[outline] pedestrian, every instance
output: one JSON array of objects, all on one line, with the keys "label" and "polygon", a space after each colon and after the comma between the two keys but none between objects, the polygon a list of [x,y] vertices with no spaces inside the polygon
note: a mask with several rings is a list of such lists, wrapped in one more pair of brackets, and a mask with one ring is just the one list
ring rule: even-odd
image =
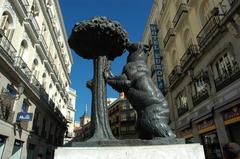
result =
[{"label": "pedestrian", "polygon": [[223,146],[223,151],[224,159],[240,159],[240,145],[236,143],[231,142],[233,143],[228,143]]}]

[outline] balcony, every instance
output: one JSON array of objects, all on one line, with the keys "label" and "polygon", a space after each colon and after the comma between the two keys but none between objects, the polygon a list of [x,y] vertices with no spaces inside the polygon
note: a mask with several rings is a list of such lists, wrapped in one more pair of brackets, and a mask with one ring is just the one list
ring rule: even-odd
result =
[{"label": "balcony", "polygon": [[120,122],[121,120],[121,124],[132,124],[136,122],[136,118],[134,115],[133,117],[121,118]]},{"label": "balcony", "polygon": [[14,113],[13,108],[15,100],[15,96],[13,96],[7,91],[9,90],[3,89],[0,95],[0,120],[1,120],[5,121],[9,123],[13,123]]},{"label": "balcony", "polygon": [[39,36],[40,28],[37,21],[34,16],[33,13],[29,12],[28,13],[28,18],[26,19],[29,25],[26,26],[31,32],[34,36],[36,41],[37,41]]},{"label": "balcony", "polygon": [[56,116],[57,116],[65,123],[67,123],[67,121],[61,112],[58,107],[57,108],[56,106],[54,111]]},{"label": "balcony", "polygon": [[71,132],[67,132],[66,137],[69,138],[73,138],[74,136],[75,135]]},{"label": "balcony", "polygon": [[188,13],[188,11],[187,4],[183,3],[181,3],[175,16],[173,20],[173,26],[176,27],[177,25],[184,13]]},{"label": "balcony", "polygon": [[192,65],[196,58],[199,54],[200,52],[198,48],[198,45],[193,44],[189,46],[189,47],[184,54],[180,60],[181,68],[182,66],[182,70],[184,73],[187,69],[188,70],[189,67],[192,66]]},{"label": "balcony", "polygon": [[28,13],[27,12],[29,5],[28,1],[26,0],[18,0],[18,2],[17,0],[18,4],[16,4],[16,6],[19,10],[20,12],[21,10],[21,14],[25,15],[23,17],[25,16],[26,17]]},{"label": "balcony", "polygon": [[40,95],[41,99],[45,100],[47,103],[49,99],[49,96],[43,87],[44,86],[40,86]]},{"label": "balcony", "polygon": [[219,32],[220,21],[220,17],[219,15],[215,15],[211,17],[206,23],[203,27],[202,29],[197,36],[197,40],[201,51],[205,46],[206,46],[209,41],[211,41],[211,40],[217,33],[218,30]]},{"label": "balcony", "polygon": [[5,35],[3,30],[0,29],[0,45],[1,55],[3,55],[6,60],[11,64],[15,63],[14,62],[14,59],[17,53],[17,52],[14,47],[13,47],[11,43]]},{"label": "balcony", "polygon": [[18,57],[15,58],[14,66],[16,70],[21,76],[25,81],[26,83],[30,83],[31,77],[32,77],[32,73],[30,69],[29,69],[27,65],[23,60],[22,58],[18,56]]},{"label": "balcony", "polygon": [[75,111],[74,106],[73,108],[73,104],[69,103],[68,102],[67,108],[71,110]]},{"label": "balcony", "polygon": [[216,91],[218,91],[224,88],[233,82],[240,78],[240,71],[239,67],[235,67],[232,71],[231,73],[225,73],[225,74],[220,76],[216,79],[215,80]]},{"label": "balcony", "polygon": [[164,41],[163,39],[164,49],[166,47],[168,43],[171,38],[172,36],[172,38],[175,37],[175,29],[173,28],[169,28],[169,29],[166,35],[165,36]]},{"label": "balcony", "polygon": [[34,75],[32,75],[31,82],[31,86],[34,90],[36,92],[40,95],[40,91],[41,85],[40,83]]},{"label": "balcony", "polygon": [[202,102],[202,101],[206,100],[209,96],[207,89],[206,89],[202,90],[202,91],[197,93],[197,94],[192,97],[194,107],[195,106],[196,106]]},{"label": "balcony", "polygon": [[187,112],[188,112],[189,108],[188,109],[187,103],[186,105],[182,105],[177,108],[179,118],[181,116]]},{"label": "balcony", "polygon": [[71,123],[73,120],[73,118],[72,117],[67,115],[66,118],[67,121]]},{"label": "balcony", "polygon": [[171,86],[175,84],[177,82],[181,75],[182,71],[181,66],[180,65],[176,65],[168,77],[169,81],[169,83]]}]

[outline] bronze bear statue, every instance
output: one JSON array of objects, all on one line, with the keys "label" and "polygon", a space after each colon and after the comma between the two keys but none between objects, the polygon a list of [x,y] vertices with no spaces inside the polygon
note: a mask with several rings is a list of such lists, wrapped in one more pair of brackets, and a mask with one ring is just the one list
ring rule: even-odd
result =
[{"label": "bronze bear statue", "polygon": [[139,43],[134,43],[128,45],[127,49],[129,53],[127,60],[127,64],[124,66],[122,74],[119,76],[114,76],[111,71],[109,67],[105,70],[104,74],[108,84],[114,89],[119,92],[124,92],[127,98],[133,107],[137,112],[138,117],[137,126],[137,130],[139,134],[139,138],[144,139],[151,139],[157,137],[176,137],[168,125],[169,119],[169,110],[168,105],[164,97],[161,92],[156,86],[151,79],[149,70],[147,66],[147,60],[149,48],[147,45],[143,45]]}]

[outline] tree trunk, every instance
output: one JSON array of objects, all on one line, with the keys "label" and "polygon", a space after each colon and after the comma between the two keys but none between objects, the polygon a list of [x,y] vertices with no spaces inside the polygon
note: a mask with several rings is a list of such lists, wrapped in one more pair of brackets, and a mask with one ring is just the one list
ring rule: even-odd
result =
[{"label": "tree trunk", "polygon": [[93,99],[92,100],[92,114],[91,119],[93,131],[94,131],[93,136],[90,140],[97,140],[95,141],[104,140],[115,139],[110,128],[109,123],[107,110],[106,93],[106,82],[103,76],[104,68],[105,68],[107,63],[107,59],[106,56],[99,56],[98,58],[94,59],[93,58],[94,68],[94,78],[92,88]]}]

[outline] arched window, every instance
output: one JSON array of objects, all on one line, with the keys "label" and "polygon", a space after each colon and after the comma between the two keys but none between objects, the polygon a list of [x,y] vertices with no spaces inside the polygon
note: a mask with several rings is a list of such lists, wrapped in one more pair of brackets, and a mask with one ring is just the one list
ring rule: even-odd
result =
[{"label": "arched window", "polygon": [[39,76],[38,65],[38,60],[35,58],[33,61],[32,67],[33,75],[34,76],[35,76],[37,80]]},{"label": "arched window", "polygon": [[9,15],[11,14],[5,11],[2,15],[0,21],[0,29],[2,29],[3,30],[5,35],[8,39],[9,40],[11,41],[13,34],[14,30],[13,25],[13,19],[11,15]]},{"label": "arched window", "polygon": [[22,58],[23,59],[27,60],[28,58],[28,52],[27,54],[28,50],[28,45],[26,41],[24,39],[21,43],[18,54],[18,56]]},{"label": "arched window", "polygon": [[39,15],[39,9],[35,1],[34,1],[31,8],[31,13],[32,13],[34,17],[38,17]]},{"label": "arched window", "polygon": [[47,7],[51,7],[53,2],[51,1],[53,0],[45,0],[46,5]]},{"label": "arched window", "polygon": [[42,85],[45,90],[47,86],[46,77],[46,73],[43,73],[42,78]]},{"label": "arched window", "polygon": [[204,26],[209,19],[211,15],[210,10],[209,1],[208,0],[204,0],[200,6],[199,13],[200,19],[203,26]]}]

